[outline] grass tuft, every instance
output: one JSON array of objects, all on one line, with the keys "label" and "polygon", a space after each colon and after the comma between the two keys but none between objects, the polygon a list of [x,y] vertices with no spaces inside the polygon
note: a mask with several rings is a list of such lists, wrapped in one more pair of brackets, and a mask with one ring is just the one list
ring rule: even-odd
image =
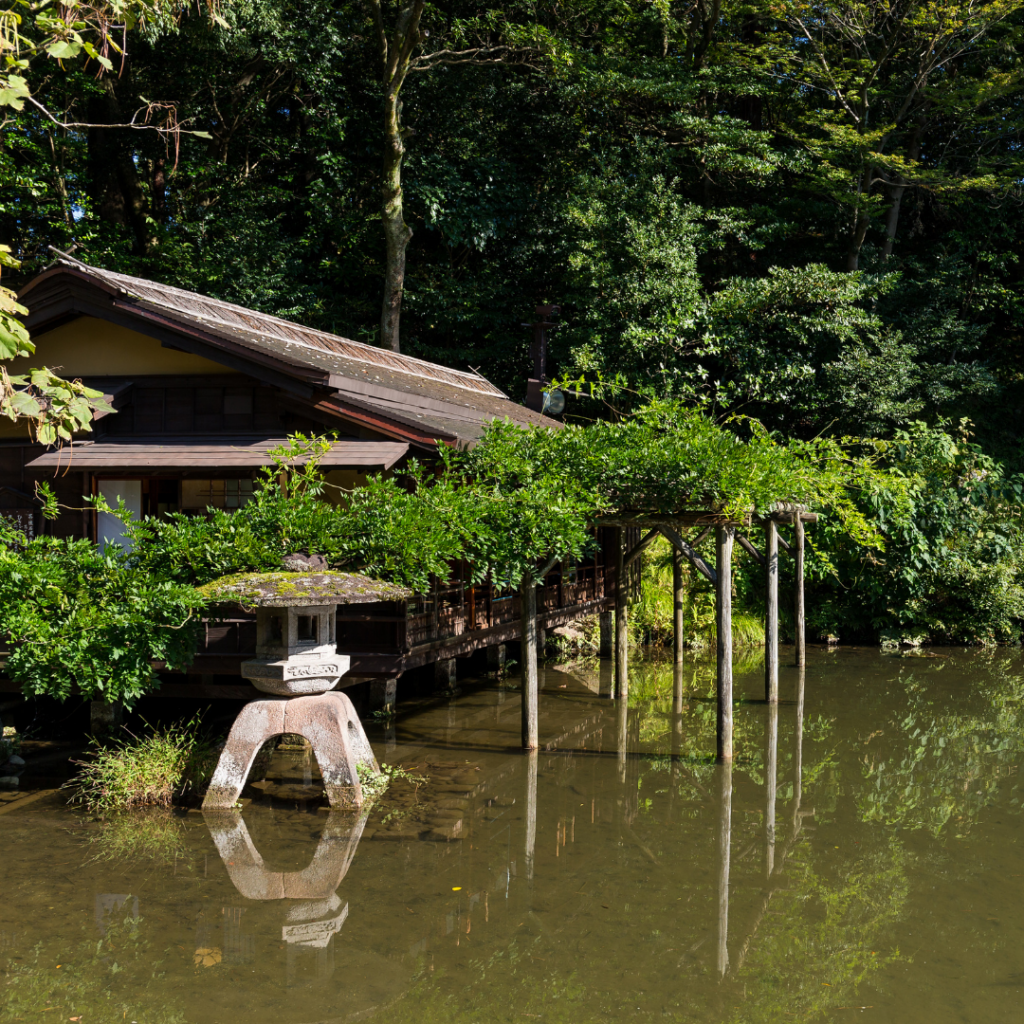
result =
[{"label": "grass tuft", "polygon": [[170,806],[174,797],[204,790],[216,765],[218,753],[210,739],[200,733],[200,721],[198,717],[184,723],[178,723],[156,730],[140,738],[129,733],[129,739],[103,743],[93,738],[92,748],[78,764],[80,771],[65,786],[70,791],[69,802],[84,805],[88,810],[104,814],[147,806]]}]

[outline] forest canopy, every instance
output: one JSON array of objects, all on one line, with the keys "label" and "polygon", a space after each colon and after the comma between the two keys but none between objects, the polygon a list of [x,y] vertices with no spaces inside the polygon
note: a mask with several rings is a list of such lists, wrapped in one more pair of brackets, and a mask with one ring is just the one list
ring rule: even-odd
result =
[{"label": "forest canopy", "polygon": [[883,487],[860,496],[890,545],[873,563],[820,530],[816,629],[968,639],[1016,637],[1023,612],[1018,475],[1024,466],[1022,135],[1022,0],[853,0],[815,5],[802,0],[720,0],[506,5],[248,0],[189,6],[134,2],[80,7],[81,22],[59,26],[46,2],[26,4],[20,43],[4,36],[8,78],[0,152],[0,239],[22,265],[8,280],[23,281],[47,263],[51,245],[94,264],[173,284],[459,368],[475,367],[518,400],[525,394],[534,306],[558,303],[548,368],[571,392],[568,421],[617,420],[650,402],[679,400],[743,431],[754,421],[785,440],[871,436],[892,444],[885,457],[915,515],[893,525],[894,496]]}]

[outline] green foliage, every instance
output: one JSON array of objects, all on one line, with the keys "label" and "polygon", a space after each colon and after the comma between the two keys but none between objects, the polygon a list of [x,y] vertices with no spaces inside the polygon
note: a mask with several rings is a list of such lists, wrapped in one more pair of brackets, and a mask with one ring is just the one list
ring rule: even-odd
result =
[{"label": "green foliage", "polygon": [[203,602],[192,588],[136,570],[127,554],[114,545],[101,552],[91,541],[38,536],[30,540],[6,526],[0,540],[0,626],[13,643],[5,671],[29,695],[49,695],[64,699],[75,694],[91,699],[132,703],[144,692],[160,684],[151,661],[163,661],[171,671],[191,663],[199,624],[197,614]]},{"label": "green foliage", "polygon": [[425,784],[430,780],[425,776],[411,772],[399,765],[380,764],[380,773],[375,773],[370,765],[361,761],[357,766],[359,779],[364,795],[370,798],[382,797],[394,780],[405,780],[415,787]]},{"label": "green foliage", "polygon": [[[642,554],[640,592],[629,604],[628,623],[631,644],[650,646],[670,646],[673,642],[674,615],[672,547],[664,538],[657,538]],[[715,647],[716,631],[713,586],[684,561],[683,575],[684,595],[684,639],[686,647],[699,650]],[[733,648],[756,647],[764,645],[764,618],[743,610],[734,612],[732,619]],[[741,549],[736,563],[741,564],[745,554]]]},{"label": "green foliage", "polygon": [[901,640],[984,643],[1019,641],[1024,613],[1024,566],[1021,561],[1021,507],[1024,479],[1010,474],[971,440],[966,422],[957,427],[929,428],[920,423],[899,432],[885,459],[888,472],[858,493],[864,511],[887,537],[883,556],[850,547],[827,521],[819,526],[808,566],[817,583],[808,606],[816,628],[845,637],[863,635]]},{"label": "green foliage", "polygon": [[67,785],[72,803],[80,803],[91,811],[106,814],[153,805],[168,807],[174,797],[191,792],[203,792],[217,763],[217,752],[210,740],[200,732],[201,722],[197,717],[189,721],[150,731],[147,735],[106,743],[94,739],[85,761],[77,762],[80,770]]}]

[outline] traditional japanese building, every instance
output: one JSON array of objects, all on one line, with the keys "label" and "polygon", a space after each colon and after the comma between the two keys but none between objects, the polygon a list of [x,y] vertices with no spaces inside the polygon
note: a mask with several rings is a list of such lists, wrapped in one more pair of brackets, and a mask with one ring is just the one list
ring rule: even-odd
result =
[{"label": "traditional japanese building", "polygon": [[[339,435],[322,463],[329,482],[351,489],[372,473],[399,472],[410,457],[429,461],[441,445],[473,445],[491,419],[557,428],[558,423],[513,401],[481,375],[398,354],[195,293],[86,265],[60,254],[54,263],[25,286],[19,298],[29,310],[26,322],[37,348],[34,356],[7,365],[12,374],[43,364],[103,392],[115,412],[97,415],[92,432],[57,450],[32,443],[23,425],[0,421],[0,514],[15,516],[27,529],[120,543],[120,521],[89,509],[82,497],[101,494],[113,505],[120,499],[137,516],[241,507],[250,498],[258,469],[273,462],[266,452],[294,433]],[[364,606],[338,615],[338,650],[352,656],[352,678],[393,679],[409,668],[462,655],[518,636],[518,599],[488,586],[463,587],[457,565],[450,580],[400,606]],[[585,565],[558,567],[539,596],[541,626],[552,626],[605,607],[604,559],[600,555]],[[204,680],[187,683],[188,695],[211,695],[216,675],[219,696],[254,648],[255,622],[241,615],[236,621],[211,624],[193,671]],[[42,523],[32,494],[42,479],[51,484],[65,509],[56,521]]]}]

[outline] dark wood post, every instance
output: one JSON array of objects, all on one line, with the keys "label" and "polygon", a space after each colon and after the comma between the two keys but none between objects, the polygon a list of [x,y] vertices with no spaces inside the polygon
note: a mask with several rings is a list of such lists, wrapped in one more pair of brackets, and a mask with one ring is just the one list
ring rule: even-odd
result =
[{"label": "dark wood post", "polygon": [[774,871],[777,773],[778,729],[778,703],[769,704],[768,735],[766,765],[766,811],[765,816],[766,838],[766,854],[765,869],[766,879],[770,879]]},{"label": "dark wood post", "polygon": [[717,842],[718,864],[717,966],[719,977],[724,977],[728,970],[729,963],[728,950],[729,888],[731,827],[732,767],[731,762],[725,762],[718,768],[719,776],[719,813]]},{"label": "dark wood post", "polygon": [[779,563],[778,550],[778,528],[774,520],[769,519],[765,526],[766,538],[766,613],[765,636],[765,700],[775,705],[778,701],[779,666],[778,661],[779,610],[778,597]]},{"label": "dark wood post", "polygon": [[683,577],[683,555],[673,544],[673,643],[674,663],[678,665],[682,664],[684,657],[684,600]]},{"label": "dark wood post", "polygon": [[613,531],[615,582],[615,672],[616,696],[624,700],[628,695],[628,647],[627,624],[627,591],[623,545],[623,529],[617,526]]},{"label": "dark wood post", "polygon": [[804,570],[804,526],[799,510],[794,514],[795,538],[794,550],[795,576],[794,605],[796,667],[804,667],[806,663],[805,634]]},{"label": "dark wood post", "polygon": [[538,705],[537,626],[537,609],[536,588],[531,578],[521,586],[522,680],[522,741],[524,749],[535,750],[539,744]]},{"label": "dark wood post", "polygon": [[733,757],[732,670],[731,560],[735,533],[733,526],[718,526],[716,532],[717,563],[716,568],[717,697],[717,757],[720,762],[731,761]]}]

